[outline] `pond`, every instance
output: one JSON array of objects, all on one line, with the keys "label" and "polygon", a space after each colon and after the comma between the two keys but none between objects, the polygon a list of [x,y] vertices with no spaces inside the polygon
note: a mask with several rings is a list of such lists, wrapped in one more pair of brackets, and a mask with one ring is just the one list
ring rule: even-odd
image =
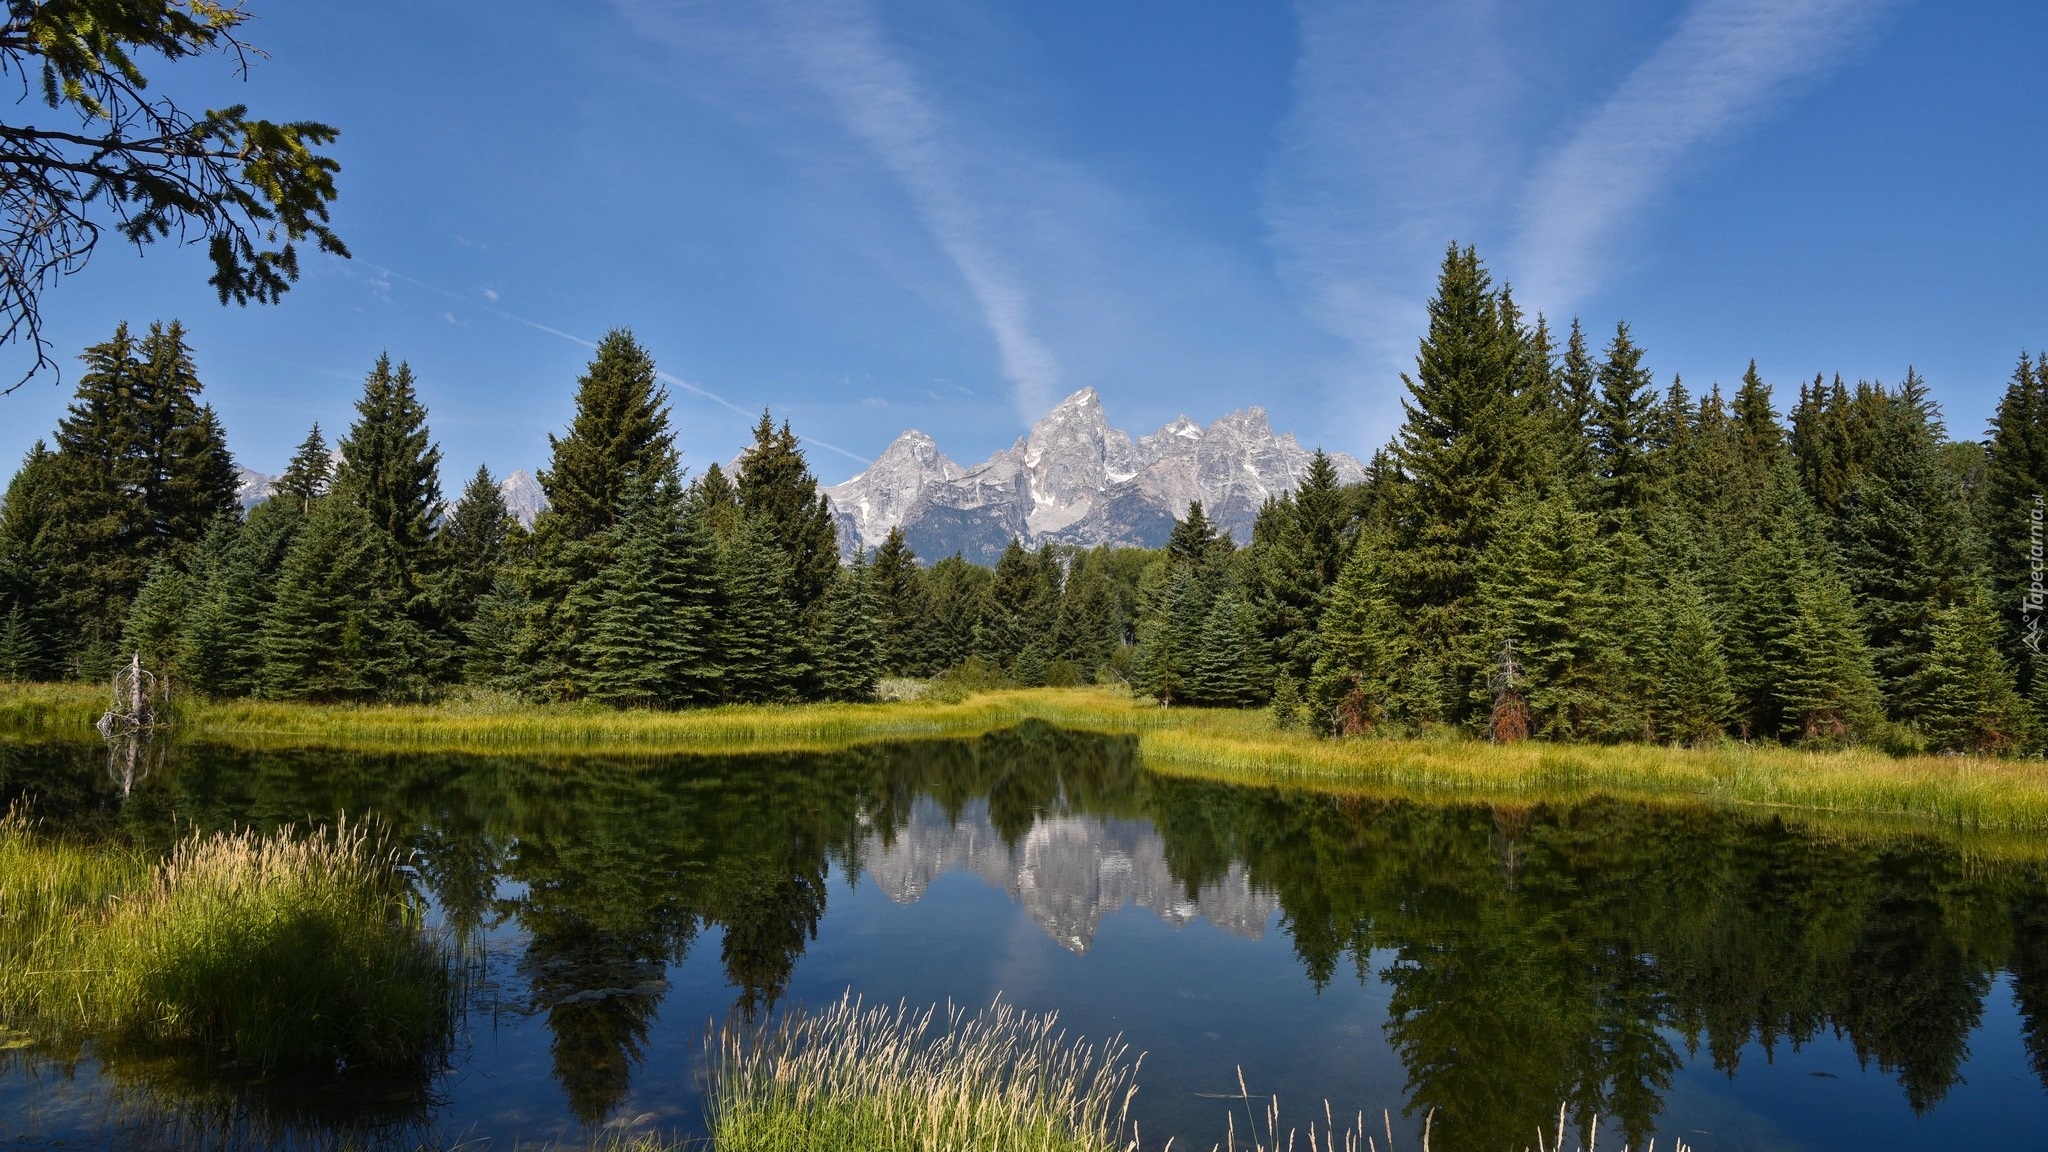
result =
[{"label": "pond", "polygon": [[858,995],[870,1003],[1017,1004],[1095,1039],[1117,1033],[1145,1055],[1134,1112],[1149,1147],[1220,1143],[1241,1069],[1252,1094],[1278,1093],[1287,1118],[1390,1110],[1399,1148],[1411,1148],[1427,1115],[1438,1152],[1531,1146],[1565,1103],[1579,1125],[1600,1118],[1601,1147],[1681,1138],[1698,1150],[2036,1148],[2048,1116],[2048,869],[2022,847],[1983,852],[1937,836],[1800,823],[1764,812],[1596,799],[1510,808],[1232,787],[1147,773],[1132,740],[1030,724],[977,739],[879,745],[823,754],[534,759],[173,748],[156,764],[110,764],[101,749],[0,747],[0,805],[28,796],[45,824],[162,848],[186,830],[318,822],[373,813],[413,852],[418,882],[465,959],[458,1039],[445,1065],[398,1083],[345,1070],[284,1082],[173,1062],[110,1062],[24,1050],[0,1053],[0,1147],[259,1146],[580,1139],[596,1130],[700,1130],[706,1032],[715,1024]]}]

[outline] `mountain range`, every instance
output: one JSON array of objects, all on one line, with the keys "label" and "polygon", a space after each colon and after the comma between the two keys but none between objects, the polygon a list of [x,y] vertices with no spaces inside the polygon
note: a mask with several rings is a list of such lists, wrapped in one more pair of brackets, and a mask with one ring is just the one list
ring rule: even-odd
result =
[{"label": "mountain range", "polygon": [[[1086,387],[1063,400],[1010,447],[971,467],[947,459],[930,436],[915,429],[900,434],[864,472],[824,490],[832,503],[842,551],[876,547],[898,526],[914,551],[928,562],[958,552],[971,562],[993,564],[1014,537],[1034,548],[1044,543],[1161,546],[1191,501],[1200,500],[1210,520],[1241,543],[1248,541],[1258,510],[1268,500],[1294,490],[1312,458],[1291,433],[1275,434],[1262,407],[1248,407],[1201,426],[1184,415],[1153,433],[1135,438],[1109,426],[1096,390]],[[498,485],[509,510],[528,528],[547,501],[533,474],[523,470],[510,473]],[[241,503],[245,511],[270,494],[277,477],[238,467]],[[1365,467],[1349,454],[1330,453],[1340,483],[1363,480]]]},{"label": "mountain range", "polygon": [[[1243,408],[1203,427],[1184,415],[1149,435],[1135,438],[1109,426],[1096,390],[1086,387],[1063,400],[1011,447],[966,468],[947,458],[929,435],[913,429],[898,436],[866,471],[828,488],[844,551],[878,545],[898,526],[915,553],[929,561],[958,552],[970,561],[992,565],[1013,537],[1032,547],[1047,543],[1160,546],[1191,501],[1201,501],[1210,520],[1241,542],[1247,541],[1260,506],[1296,487],[1312,459],[1291,434],[1274,434],[1262,407]],[[1331,453],[1340,483],[1364,479],[1365,467],[1349,454]]]}]

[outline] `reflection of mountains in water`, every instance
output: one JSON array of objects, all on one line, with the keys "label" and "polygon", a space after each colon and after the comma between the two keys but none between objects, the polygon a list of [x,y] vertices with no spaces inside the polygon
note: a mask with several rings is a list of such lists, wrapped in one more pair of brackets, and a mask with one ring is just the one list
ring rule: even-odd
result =
[{"label": "reflection of mountains in water", "polygon": [[1199,919],[1245,939],[1260,938],[1279,905],[1274,893],[1255,889],[1242,865],[1234,861],[1220,880],[1202,886],[1190,897],[1167,863],[1163,838],[1149,822],[1062,815],[1040,816],[1014,846],[1006,843],[991,821],[985,800],[972,801],[954,821],[936,801],[921,798],[887,845],[879,832],[871,835],[861,854],[869,874],[892,902],[914,904],[938,877],[957,868],[971,871],[1015,900],[1062,945],[1078,955],[1088,952],[1102,917],[1134,903],[1178,928]]}]

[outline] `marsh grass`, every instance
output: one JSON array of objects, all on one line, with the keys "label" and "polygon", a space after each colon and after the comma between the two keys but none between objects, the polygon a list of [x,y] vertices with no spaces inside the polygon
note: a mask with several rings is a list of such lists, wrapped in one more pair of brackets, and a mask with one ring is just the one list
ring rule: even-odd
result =
[{"label": "marsh grass", "polygon": [[451,966],[442,948],[422,932],[420,905],[387,853],[359,825],[328,832],[193,836],[179,843],[162,862],[150,863],[122,850],[83,846],[42,838],[18,811],[0,820],[0,1020],[46,1042],[196,1051],[261,1068],[341,1061],[388,1068],[421,1060],[446,1040],[450,1015]]},{"label": "marsh grass", "polygon": [[1059,1030],[1055,1015],[1030,1015],[1000,1001],[981,1012],[868,1008],[850,995],[818,1013],[789,1013],[772,1029],[729,1029],[718,1038],[715,1078],[708,1113],[712,1145],[720,1152],[812,1152],[819,1149],[861,1149],[865,1152],[933,1152],[965,1148],[993,1152],[1120,1152],[1137,1148],[1136,1132],[1125,1123],[1138,1066],[1118,1039],[1092,1046]]},{"label": "marsh grass", "polygon": [[[615,711],[593,707],[527,704],[506,696],[471,694],[431,705],[308,705],[255,701],[183,702],[178,729],[181,738],[248,749],[327,747],[368,752],[464,751],[511,754],[628,754],[826,751],[868,742],[973,737],[1034,719],[1073,729],[1137,736],[1145,767],[1161,773],[1254,785],[1308,787],[1339,792],[1515,804],[1575,800],[1594,795],[1768,806],[1820,818],[1893,819],[1924,827],[2007,834],[2048,832],[2048,762],[1957,756],[1894,756],[1875,750],[1816,751],[1735,743],[1697,750],[1644,745],[1577,745],[1530,741],[1505,746],[1457,736],[1329,739],[1276,728],[1265,711],[1160,708],[1113,687],[989,691],[953,700],[945,692],[878,703],[725,707],[681,712]],[[86,685],[0,685],[0,739],[97,741],[90,722],[103,705],[101,690]]]},{"label": "marsh grass", "polygon": [[[1324,1101],[1321,1126],[1311,1117],[1305,1125],[1284,1120],[1278,1095],[1267,1096],[1263,1116],[1249,1107],[1255,1097],[1249,1092],[1241,1067],[1238,1072],[1239,1099],[1245,1102],[1247,1126],[1242,1135],[1238,1132],[1234,1110],[1227,1119],[1225,1143],[1217,1146],[1215,1152],[1397,1152],[1390,1111],[1382,1111],[1377,1131],[1365,1113],[1359,1112],[1340,1128],[1329,1101]],[[1524,1145],[1524,1152],[1567,1152],[1567,1108],[1560,1104],[1555,1134],[1546,1134],[1539,1129],[1533,1151]],[[1583,1144],[1575,1152],[1599,1152],[1599,1121],[1595,1116]],[[1431,1152],[1431,1138],[1435,1112],[1427,1114],[1419,1139],[1420,1152]],[[1675,1139],[1667,1146],[1670,1152],[1694,1152],[1684,1141]],[[1653,1138],[1641,1152],[1656,1152],[1657,1140]],[[1625,1143],[1618,1152],[1633,1152]]]}]

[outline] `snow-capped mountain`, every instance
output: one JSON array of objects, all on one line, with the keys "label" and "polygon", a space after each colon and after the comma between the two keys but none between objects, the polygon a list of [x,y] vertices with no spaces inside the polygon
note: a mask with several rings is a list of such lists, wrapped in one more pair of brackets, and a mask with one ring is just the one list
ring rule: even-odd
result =
[{"label": "snow-capped mountain", "polygon": [[[545,494],[533,476],[523,469],[508,474],[498,485],[509,512],[525,527],[530,529],[538,512],[547,506]],[[273,493],[278,476],[258,472],[237,464],[238,501],[245,514]]]},{"label": "snow-capped mountain", "polygon": [[[1068,396],[1012,447],[966,469],[945,457],[930,437],[914,429],[899,436],[865,472],[827,490],[839,523],[842,547],[875,546],[899,525],[916,554],[930,561],[957,551],[976,562],[993,563],[1014,536],[1033,546],[1043,543],[1161,545],[1190,501],[1201,500],[1209,517],[1241,542],[1247,540],[1258,509],[1268,499],[1293,490],[1312,457],[1290,434],[1275,435],[1262,408],[1246,408],[1203,427],[1183,416],[1150,435],[1136,439],[1108,425],[1098,394],[1090,387]],[[1332,459],[1342,482],[1362,480],[1365,468],[1353,457],[1334,452]]]},{"label": "snow-capped mountain", "polygon": [[547,507],[547,500],[543,490],[533,475],[524,470],[517,470],[504,477],[497,486],[509,512],[522,526],[531,529],[538,513]]}]

